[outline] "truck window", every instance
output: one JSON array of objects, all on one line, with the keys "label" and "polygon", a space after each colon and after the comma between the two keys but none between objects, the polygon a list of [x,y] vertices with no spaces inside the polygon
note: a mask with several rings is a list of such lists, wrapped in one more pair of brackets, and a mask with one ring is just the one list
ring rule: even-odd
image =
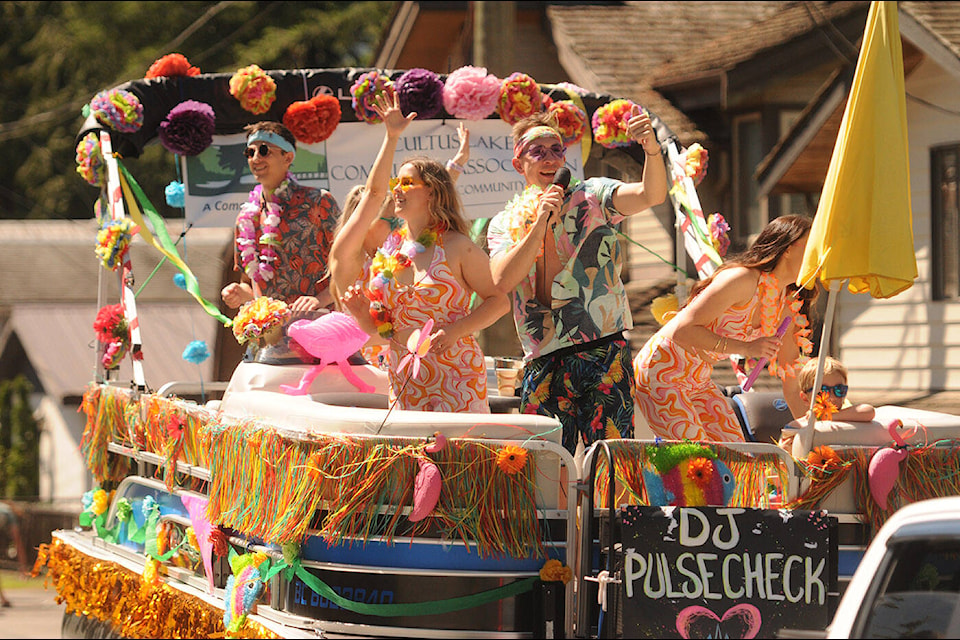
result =
[{"label": "truck window", "polygon": [[865,638],[936,638],[957,637],[958,620],[954,619],[960,603],[960,540],[933,541],[909,540],[897,543],[889,550],[890,562],[886,563],[886,573],[875,577],[879,582],[875,598],[867,611],[861,636]]}]

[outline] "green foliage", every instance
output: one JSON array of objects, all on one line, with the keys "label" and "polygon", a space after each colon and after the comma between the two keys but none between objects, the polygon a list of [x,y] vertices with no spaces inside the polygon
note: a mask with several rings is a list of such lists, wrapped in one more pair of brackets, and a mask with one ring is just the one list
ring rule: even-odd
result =
[{"label": "green foliage", "polygon": [[[97,92],[143,76],[154,60],[168,53],[180,52],[205,73],[229,73],[253,63],[264,69],[329,68],[368,66],[394,2],[91,2],[0,2],[0,138],[6,152],[0,157],[0,217],[9,219],[92,218],[92,204],[99,194],[76,173],[76,136],[83,121],[81,110]],[[125,161],[165,218],[180,213],[166,206],[162,188],[177,176],[173,156],[157,144],[148,146],[140,158]]]},{"label": "green foliage", "polygon": [[0,381],[0,497],[5,498],[35,499],[39,494],[39,430],[37,422],[34,418],[29,396],[32,389],[30,384],[22,374],[14,378]]}]

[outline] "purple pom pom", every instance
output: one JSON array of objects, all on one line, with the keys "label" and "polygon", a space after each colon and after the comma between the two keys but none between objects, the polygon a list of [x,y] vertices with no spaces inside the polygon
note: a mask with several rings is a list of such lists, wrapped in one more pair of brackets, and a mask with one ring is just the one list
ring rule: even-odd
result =
[{"label": "purple pom pom", "polygon": [[159,126],[158,135],[163,146],[173,153],[186,156],[196,156],[210,146],[215,127],[215,116],[212,107],[205,103],[187,99],[171,109],[166,118]]},{"label": "purple pom pom", "polygon": [[417,113],[418,119],[430,119],[440,112],[443,106],[443,94],[444,84],[434,72],[419,68],[414,68],[404,73],[395,83],[395,87],[402,113],[407,116],[412,112]]}]

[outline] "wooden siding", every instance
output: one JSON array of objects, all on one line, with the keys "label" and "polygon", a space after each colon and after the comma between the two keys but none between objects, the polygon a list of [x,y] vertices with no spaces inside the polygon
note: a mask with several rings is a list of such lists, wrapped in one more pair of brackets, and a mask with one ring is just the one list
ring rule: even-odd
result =
[{"label": "wooden siding", "polygon": [[[840,357],[849,369],[849,379],[853,390],[936,390],[960,388],[960,302],[931,300],[931,232],[930,149],[937,146],[960,142],[956,116],[907,98],[907,107],[911,194],[914,241],[919,276],[911,288],[888,300],[875,300],[866,294],[853,295],[846,291],[841,294],[836,325],[840,338]],[[955,112],[960,110],[960,89],[953,78],[928,59],[906,78],[906,91],[908,95]]]}]

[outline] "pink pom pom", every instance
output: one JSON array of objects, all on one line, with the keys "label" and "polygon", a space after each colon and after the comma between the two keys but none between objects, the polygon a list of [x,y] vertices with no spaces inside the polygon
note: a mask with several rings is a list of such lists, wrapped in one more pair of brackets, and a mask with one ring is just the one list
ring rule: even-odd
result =
[{"label": "pink pom pom", "polygon": [[486,68],[481,68],[470,66],[464,66],[451,73],[446,80],[443,93],[443,102],[445,110],[455,118],[470,120],[483,120],[495,111],[499,97],[501,84],[500,80],[492,74],[488,74]]}]

